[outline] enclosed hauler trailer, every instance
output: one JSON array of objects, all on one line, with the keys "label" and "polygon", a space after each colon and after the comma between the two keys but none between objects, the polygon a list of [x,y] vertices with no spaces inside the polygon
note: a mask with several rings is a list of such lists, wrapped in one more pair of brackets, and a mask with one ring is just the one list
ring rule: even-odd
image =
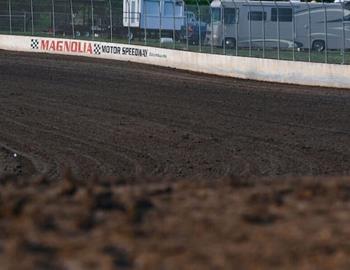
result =
[{"label": "enclosed hauler trailer", "polygon": [[123,26],[127,27],[143,29],[173,31],[174,30],[179,31],[185,25],[184,0],[123,0]]},{"label": "enclosed hauler trailer", "polygon": [[350,2],[334,3],[311,3],[295,1],[265,1],[231,0],[214,0],[211,4],[211,25],[208,25],[206,37],[206,43],[218,46],[237,47],[273,48],[277,47],[284,48],[290,48],[294,47],[304,49],[310,48],[314,50],[321,51],[325,49],[350,49]]}]

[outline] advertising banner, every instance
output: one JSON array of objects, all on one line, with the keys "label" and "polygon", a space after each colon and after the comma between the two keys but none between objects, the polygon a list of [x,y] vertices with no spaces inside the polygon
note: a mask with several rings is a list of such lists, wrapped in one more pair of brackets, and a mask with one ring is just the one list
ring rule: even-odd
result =
[{"label": "advertising banner", "polygon": [[9,35],[0,35],[0,49],[14,51],[59,54],[90,57],[133,62],[141,63],[186,70],[214,75],[273,82],[306,85],[345,88],[350,88],[350,66],[344,65],[290,61],[258,58],[210,54],[136,45],[69,39],[62,39],[42,37],[19,36]]}]

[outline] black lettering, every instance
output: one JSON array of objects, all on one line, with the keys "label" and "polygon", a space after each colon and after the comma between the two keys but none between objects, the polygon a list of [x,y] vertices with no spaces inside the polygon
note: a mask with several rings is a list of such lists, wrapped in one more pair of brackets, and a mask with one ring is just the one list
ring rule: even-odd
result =
[{"label": "black lettering", "polygon": [[109,46],[102,46],[102,52],[105,53],[109,53]]}]

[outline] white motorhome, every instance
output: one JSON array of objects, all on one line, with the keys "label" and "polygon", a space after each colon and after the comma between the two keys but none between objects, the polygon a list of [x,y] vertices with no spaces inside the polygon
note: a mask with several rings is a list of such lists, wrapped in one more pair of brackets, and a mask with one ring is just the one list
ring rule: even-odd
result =
[{"label": "white motorhome", "polygon": [[215,0],[211,4],[211,23],[208,27],[206,35],[206,43],[216,46],[238,47],[260,47],[273,48],[277,47],[284,48],[310,48],[322,52],[325,48],[330,49],[346,49],[350,48],[350,2],[336,3],[312,3],[294,1],[282,2],[269,1]]},{"label": "white motorhome", "polygon": [[184,0],[123,0],[123,26],[128,27],[134,28],[156,30],[160,29],[165,30],[181,30],[185,23]]}]

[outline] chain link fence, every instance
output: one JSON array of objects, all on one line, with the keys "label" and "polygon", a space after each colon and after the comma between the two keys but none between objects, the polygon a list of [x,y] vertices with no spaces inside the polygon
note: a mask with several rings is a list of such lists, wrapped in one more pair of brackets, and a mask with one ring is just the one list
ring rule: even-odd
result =
[{"label": "chain link fence", "polygon": [[181,0],[0,0],[0,33],[6,34],[61,37],[152,46],[216,54],[287,60],[346,64],[350,64],[350,2],[325,3],[290,1],[212,0],[205,4],[194,1],[195,5],[187,5]]}]

